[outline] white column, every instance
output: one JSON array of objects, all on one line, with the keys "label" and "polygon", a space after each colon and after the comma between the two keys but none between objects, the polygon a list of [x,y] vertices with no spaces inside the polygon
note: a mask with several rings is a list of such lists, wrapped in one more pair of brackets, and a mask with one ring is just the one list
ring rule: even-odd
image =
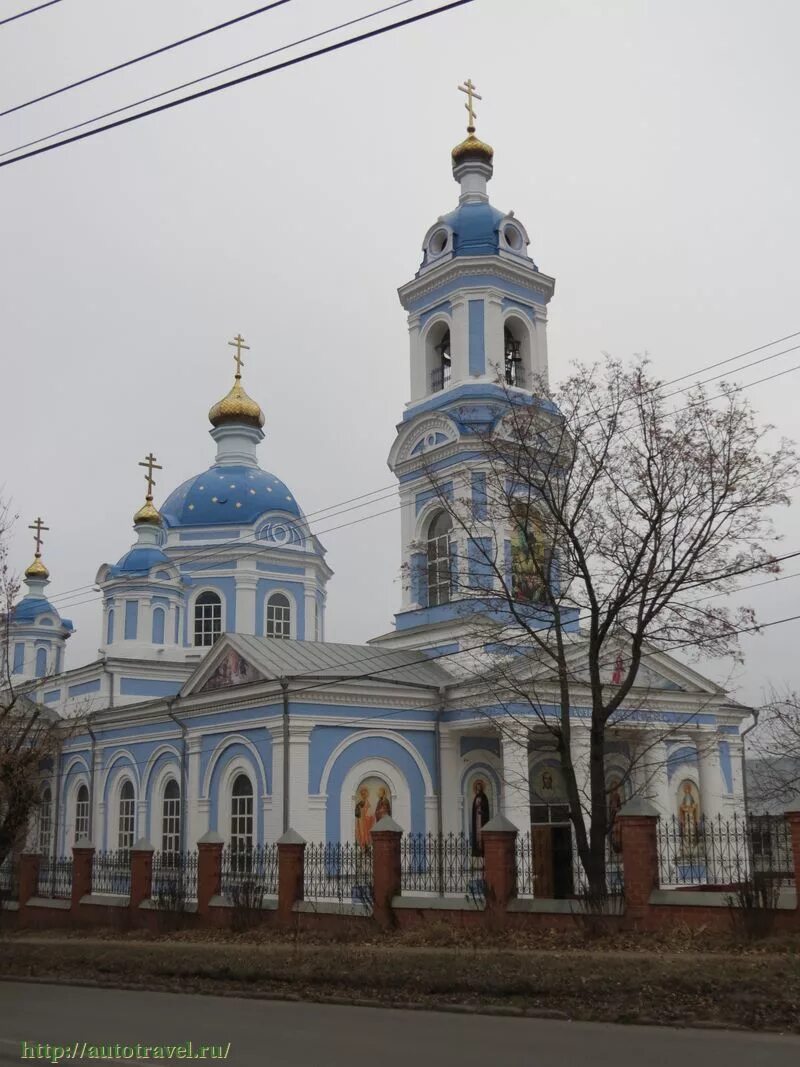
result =
[{"label": "white column", "polygon": [[503,768],[502,813],[523,832],[530,830],[530,790],[528,756],[528,743],[527,732],[513,733],[504,731],[501,743]]},{"label": "white column", "polygon": [[537,305],[535,309],[535,316],[532,329],[532,344],[531,361],[534,378],[543,379],[546,384],[548,380],[548,358],[546,329],[547,315],[545,308]]},{"label": "white column", "polygon": [[283,787],[284,771],[284,746],[282,721],[280,719],[266,728],[271,738],[272,762],[272,794],[273,798],[272,811],[272,818],[274,825],[280,830],[279,837],[283,832],[283,806],[284,791]]},{"label": "white column", "polygon": [[464,829],[462,803],[459,786],[461,763],[459,752],[459,735],[443,728],[441,735],[441,743],[440,764],[442,781],[441,785],[442,827],[444,833],[459,833]]},{"label": "white column", "polygon": [[484,342],[486,358],[485,376],[493,381],[498,374],[502,375],[504,371],[505,356],[504,351],[504,336],[502,316],[502,299],[499,293],[493,290],[485,297],[484,328]]},{"label": "white column", "polygon": [[572,761],[581,805],[584,815],[585,824],[588,832],[590,826],[591,804],[590,759],[590,726],[578,720],[571,722],[570,733],[571,742],[570,747]]},{"label": "white column", "polygon": [[314,725],[304,720],[298,720],[290,715],[289,746],[289,810],[291,827],[308,840],[313,835],[314,827],[309,808],[309,763],[310,735]]},{"label": "white column", "polygon": [[315,627],[316,611],[315,586],[308,584],[309,579],[306,579],[306,583],[304,591],[304,603],[302,607],[304,611],[304,628],[305,640],[310,641],[315,641]]},{"label": "white column", "polygon": [[698,764],[700,783],[700,800],[701,814],[707,819],[715,819],[719,816],[725,817],[727,813],[725,800],[727,791],[721,768],[717,733],[713,731],[700,737],[697,742]]},{"label": "white column", "polygon": [[186,850],[195,850],[197,840],[205,834],[208,829],[208,804],[201,812],[200,753],[202,740],[200,736],[188,736],[187,740],[186,799],[182,802],[186,804],[184,820],[184,829],[186,840],[182,847]]},{"label": "white column", "polygon": [[423,399],[429,391],[429,382],[427,378],[426,355],[424,346],[421,339],[420,320],[418,315],[411,315],[408,320],[410,351],[410,399],[412,403]]},{"label": "white column", "polygon": [[256,598],[257,578],[255,572],[251,573],[238,573],[236,579],[236,630],[238,634],[255,635],[256,611]]},{"label": "white column", "polygon": [[658,810],[663,820],[669,819],[674,814],[674,805],[671,801],[668,774],[667,752],[665,743],[661,741],[651,743],[645,738],[642,743],[644,748],[641,758],[641,775],[643,782],[641,793],[642,798],[651,802]]},{"label": "white column", "polygon": [[468,305],[466,299],[460,297],[452,302],[451,356],[451,371],[453,384],[459,384],[469,379],[469,342]]}]

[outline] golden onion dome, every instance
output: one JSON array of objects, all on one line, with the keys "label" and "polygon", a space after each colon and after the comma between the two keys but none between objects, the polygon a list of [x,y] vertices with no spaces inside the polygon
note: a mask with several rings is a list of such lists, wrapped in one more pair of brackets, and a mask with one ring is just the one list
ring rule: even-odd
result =
[{"label": "golden onion dome", "polygon": [[470,127],[468,130],[468,135],[466,139],[453,148],[451,154],[453,163],[457,163],[471,157],[481,158],[490,163],[493,158],[494,151],[491,146],[477,138],[474,134],[474,129]]},{"label": "golden onion dome", "polygon": [[154,506],[152,502],[152,496],[147,496],[145,502],[142,506],[135,514],[133,518],[134,525],[139,524],[161,525],[162,520],[159,512]]},{"label": "golden onion dome", "polygon": [[209,410],[209,421],[216,427],[222,424],[232,422],[245,422],[260,428],[265,424],[265,417],[261,408],[245,391],[240,382],[240,375],[236,374],[233,386],[227,395]]},{"label": "golden onion dome", "polygon": [[49,579],[49,572],[47,568],[42,562],[40,554],[36,553],[33,561],[25,571],[25,578],[44,579]]}]

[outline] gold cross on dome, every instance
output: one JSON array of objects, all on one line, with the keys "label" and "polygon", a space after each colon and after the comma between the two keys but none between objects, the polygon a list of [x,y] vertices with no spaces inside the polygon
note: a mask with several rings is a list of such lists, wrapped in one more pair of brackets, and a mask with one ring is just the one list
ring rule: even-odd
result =
[{"label": "gold cross on dome", "polygon": [[244,338],[238,333],[232,342],[228,342],[228,345],[236,348],[236,353],[234,357],[236,365],[236,378],[241,378],[241,368],[244,364],[241,354],[241,349],[249,350],[249,346],[244,342]]},{"label": "gold cross on dome", "polygon": [[156,457],[150,452],[144,461],[140,461],[138,465],[147,468],[147,472],[145,476],[147,484],[147,498],[151,499],[153,495],[153,487],[156,483],[153,477],[153,470],[156,469],[160,470],[164,468],[156,462]]},{"label": "gold cross on dome", "polygon": [[481,100],[482,98],[475,90],[474,85],[468,77],[463,85],[458,86],[458,89],[467,95],[467,101],[464,105],[468,112],[469,121],[468,122],[468,131],[473,132],[475,127],[476,112],[474,111],[473,100]]},{"label": "gold cross on dome", "polygon": [[37,517],[33,524],[29,525],[29,529],[35,531],[34,538],[36,547],[35,552],[36,557],[40,557],[41,553],[42,539],[41,535],[42,531],[49,531],[49,529],[40,517]]}]

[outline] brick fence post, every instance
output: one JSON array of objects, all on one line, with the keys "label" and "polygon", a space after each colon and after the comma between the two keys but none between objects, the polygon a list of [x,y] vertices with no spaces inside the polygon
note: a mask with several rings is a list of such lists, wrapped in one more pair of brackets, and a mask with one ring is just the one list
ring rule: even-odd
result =
[{"label": "brick fence post", "polygon": [[395,923],[391,900],[401,892],[401,846],[402,828],[387,814],[373,828],[371,832],[373,851],[373,915],[381,926],[388,927]]},{"label": "brick fence post", "polygon": [[796,908],[800,913],[800,801],[793,803],[785,812],[784,816],[788,824],[793,860],[794,880],[796,896]]},{"label": "brick fence post", "polygon": [[19,879],[18,884],[19,908],[23,908],[31,898],[38,895],[38,883],[39,879],[40,855],[36,853],[23,852],[20,857],[19,864]]},{"label": "brick fence post", "polygon": [[152,871],[154,846],[145,838],[140,838],[133,846],[130,854],[131,872],[130,894],[129,907],[133,910],[138,908],[141,903],[152,898]]},{"label": "brick fence post", "polygon": [[71,903],[71,910],[73,914],[78,912],[81,899],[85,896],[91,894],[92,888],[92,872],[95,849],[93,844],[86,838],[81,838],[72,848],[73,857]]},{"label": "brick fence post", "polygon": [[481,834],[484,858],[484,876],[486,887],[486,909],[495,924],[503,922],[507,905],[517,895],[516,878],[516,840],[518,832],[517,826],[502,814],[498,814],[484,825]]},{"label": "brick fence post", "polygon": [[278,858],[278,921],[283,925],[290,925],[294,918],[294,904],[304,899],[305,861],[306,840],[290,827],[277,842]]},{"label": "brick fence post", "polygon": [[221,881],[222,853],[224,842],[222,837],[214,831],[209,831],[198,840],[197,914],[201,916],[207,916],[209,912],[211,899],[221,895]]},{"label": "brick fence post", "polygon": [[657,809],[646,800],[635,797],[625,803],[617,813],[620,829],[624,884],[626,925],[637,926],[646,926],[649,915],[649,903],[651,892],[659,887],[659,869],[657,843],[657,827],[659,816]]}]

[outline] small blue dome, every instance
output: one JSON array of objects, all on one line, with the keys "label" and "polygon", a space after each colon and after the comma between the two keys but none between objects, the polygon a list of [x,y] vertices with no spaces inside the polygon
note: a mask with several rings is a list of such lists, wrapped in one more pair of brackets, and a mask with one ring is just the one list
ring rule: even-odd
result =
[{"label": "small blue dome", "polygon": [[443,217],[442,221],[453,229],[453,255],[490,255],[497,254],[499,247],[499,224],[507,216],[487,202],[466,202]]},{"label": "small blue dome", "polygon": [[21,600],[12,610],[12,620],[14,624],[25,623],[32,623],[40,616],[46,613],[52,614],[67,629],[71,630],[73,627],[71,621],[66,619],[61,619],[57,610],[45,597],[39,597],[28,595]]},{"label": "small blue dome", "polygon": [[136,545],[122,557],[113,569],[113,574],[146,574],[154,566],[161,564],[168,564],[168,559],[161,548],[144,545]]},{"label": "small blue dome", "polygon": [[159,511],[166,526],[202,526],[226,524],[252,524],[265,512],[278,511],[300,518],[301,512],[299,506],[285,484],[272,474],[256,467],[241,465],[217,465],[185,482],[171,493]]}]

